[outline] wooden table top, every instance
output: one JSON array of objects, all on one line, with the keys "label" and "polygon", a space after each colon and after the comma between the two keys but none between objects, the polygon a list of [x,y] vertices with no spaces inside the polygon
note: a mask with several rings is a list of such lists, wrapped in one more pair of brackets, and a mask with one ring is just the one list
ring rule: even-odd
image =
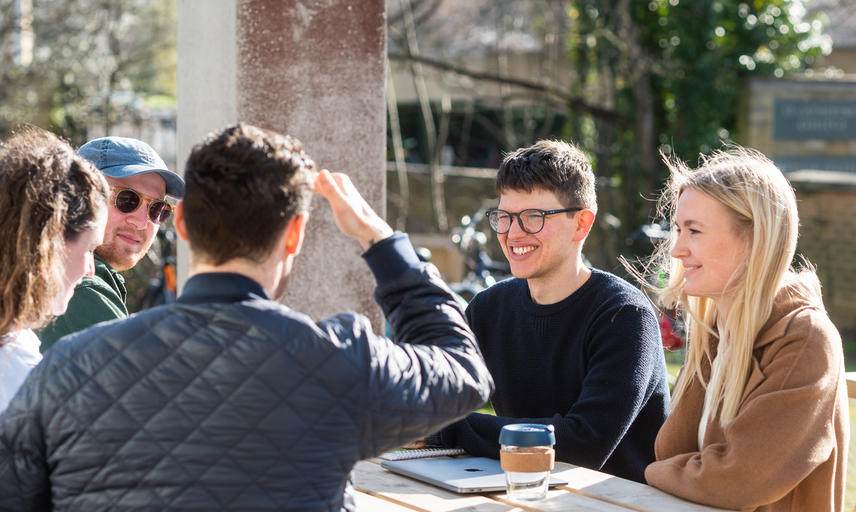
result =
[{"label": "wooden table top", "polygon": [[534,502],[516,503],[506,500],[504,492],[476,494],[457,494],[383,469],[378,458],[359,462],[354,469],[354,483],[358,510],[375,512],[428,511],[434,512],[453,511],[495,512],[508,511],[565,511],[624,512],[631,511],[682,512],[721,511],[722,509],[700,505],[668,494],[653,487],[585,468],[558,462],[556,475],[569,482],[568,486],[560,486],[549,490],[546,499]]},{"label": "wooden table top", "polygon": [[848,372],[845,374],[847,383],[848,393],[848,398],[856,398],[856,372]]}]

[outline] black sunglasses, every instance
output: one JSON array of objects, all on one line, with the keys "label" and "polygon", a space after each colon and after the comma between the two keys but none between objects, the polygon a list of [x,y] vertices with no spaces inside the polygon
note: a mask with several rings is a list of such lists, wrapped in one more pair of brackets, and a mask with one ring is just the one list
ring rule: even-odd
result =
[{"label": "black sunglasses", "polygon": [[498,209],[489,210],[486,214],[491,227],[497,234],[504,234],[509,232],[514,218],[516,215],[520,228],[525,232],[531,234],[536,234],[543,229],[546,216],[560,213],[580,211],[583,208],[566,208],[562,209],[545,210],[537,209],[526,209],[516,213],[513,213]]},{"label": "black sunglasses", "polygon": [[113,186],[112,188],[114,195],[114,205],[116,209],[125,214],[131,213],[137,210],[144,201],[149,203],[148,212],[148,217],[154,224],[161,224],[169,218],[173,210],[173,206],[164,200],[144,195],[132,189],[124,188]]}]

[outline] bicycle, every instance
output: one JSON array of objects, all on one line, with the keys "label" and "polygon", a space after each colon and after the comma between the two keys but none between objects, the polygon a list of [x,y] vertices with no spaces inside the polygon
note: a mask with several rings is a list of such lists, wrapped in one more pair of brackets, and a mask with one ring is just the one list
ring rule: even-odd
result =
[{"label": "bicycle", "polygon": [[485,220],[485,216],[489,208],[481,207],[471,215],[464,215],[459,226],[452,229],[451,238],[452,243],[464,256],[464,275],[460,282],[450,283],[450,288],[464,300],[468,302],[479,292],[506,278],[511,276],[510,267],[507,262],[494,260],[487,251],[489,236],[485,231],[479,228]]},{"label": "bicycle", "polygon": [[[680,349],[685,344],[682,326],[678,319],[675,310],[660,310],[658,319],[661,335],[663,348],[668,351],[674,351]],[[643,242],[650,248],[660,241],[667,239],[669,236],[669,231],[668,224],[663,221],[643,225],[629,235],[626,241],[627,246],[631,246],[636,243]],[[666,275],[662,275],[659,279],[664,280]]]},{"label": "bicycle", "polygon": [[157,276],[149,279],[147,288],[140,301],[140,310],[174,302],[176,298],[176,262],[175,249],[176,235],[173,226],[162,226],[156,236],[156,244],[151,247],[146,256],[158,270]]}]

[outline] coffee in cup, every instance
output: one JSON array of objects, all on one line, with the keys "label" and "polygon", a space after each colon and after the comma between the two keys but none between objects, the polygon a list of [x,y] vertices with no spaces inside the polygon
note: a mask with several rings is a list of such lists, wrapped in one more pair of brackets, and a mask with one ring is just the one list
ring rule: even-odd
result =
[{"label": "coffee in cup", "polygon": [[510,424],[502,428],[499,441],[501,445],[500,456],[501,465],[506,477],[507,498],[514,500],[539,500],[546,497],[550,472],[554,468],[555,454],[553,447],[555,443],[554,425],[528,424]]}]

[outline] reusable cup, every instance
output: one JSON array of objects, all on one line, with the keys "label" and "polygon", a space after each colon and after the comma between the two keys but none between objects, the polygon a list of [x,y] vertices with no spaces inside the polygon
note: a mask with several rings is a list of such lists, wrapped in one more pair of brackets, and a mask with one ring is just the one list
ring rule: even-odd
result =
[{"label": "reusable cup", "polygon": [[555,454],[553,447],[555,443],[554,425],[528,424],[510,424],[502,428],[499,441],[501,445],[500,457],[501,465],[506,477],[507,497],[512,500],[522,500],[526,501],[539,500],[546,497],[550,472],[554,468]]}]

